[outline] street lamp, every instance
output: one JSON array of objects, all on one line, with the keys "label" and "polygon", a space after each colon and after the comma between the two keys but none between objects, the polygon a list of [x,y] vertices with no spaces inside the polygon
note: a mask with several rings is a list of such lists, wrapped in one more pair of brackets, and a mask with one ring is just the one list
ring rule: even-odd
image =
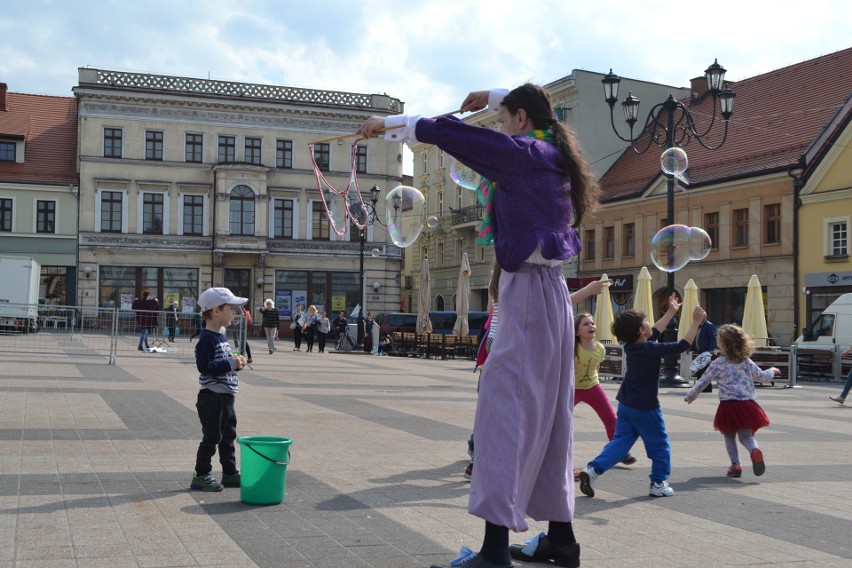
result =
[{"label": "street lamp", "polygon": [[[716,61],[704,71],[708,89],[713,99],[713,113],[709,124],[703,132],[699,132],[689,108],[670,94],[666,100],[652,107],[639,134],[634,137],[634,126],[638,118],[640,100],[630,92],[621,105],[631,133],[626,139],[618,131],[614,122],[614,106],[618,99],[618,89],[621,79],[611,71],[602,79],[606,102],[610,108],[612,128],[618,138],[629,143],[637,154],[645,153],[652,145],[661,148],[685,147],[693,138],[706,150],[716,150],[724,144],[728,133],[729,119],[732,115],[735,93],[727,86],[723,87],[726,70]],[[660,386],[679,386],[687,382],[677,374],[677,356],[664,359],[664,369],[660,379]],[[704,139],[713,127],[717,116],[716,103],[718,99],[721,116],[724,122],[724,133],[720,142],[714,146],[706,144]],[[674,224],[674,205],[675,173],[666,173],[667,181],[667,223]],[[667,297],[675,291],[675,276],[673,272],[667,272]],[[666,330],[666,341],[676,339],[676,326],[673,320]],[[642,149],[636,145],[644,138],[648,138]]]},{"label": "street lamp", "polygon": [[365,213],[365,217],[360,220],[365,221],[364,227],[359,229],[360,254],[359,275],[360,297],[360,308],[358,318],[358,328],[357,337],[359,345],[363,345],[365,330],[365,309],[366,305],[365,298],[364,273],[364,267],[365,249],[367,228],[376,221],[376,207],[381,191],[376,184],[370,190],[370,204],[364,203]]}]

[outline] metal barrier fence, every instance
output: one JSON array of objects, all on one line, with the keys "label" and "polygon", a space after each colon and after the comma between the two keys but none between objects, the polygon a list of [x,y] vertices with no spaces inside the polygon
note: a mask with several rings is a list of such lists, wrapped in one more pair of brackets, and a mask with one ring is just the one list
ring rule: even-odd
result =
[{"label": "metal barrier fence", "polygon": [[[30,313],[38,319],[35,330],[22,319],[20,324],[0,326],[0,353],[13,353],[24,354],[29,357],[40,354],[60,354],[80,356],[104,357],[109,364],[115,364],[116,357],[147,356],[151,353],[158,353],[177,358],[194,358],[194,345],[191,339],[197,330],[196,314],[180,313],[174,329],[174,341],[170,341],[167,316],[171,316],[171,312],[157,312],[74,306],[55,306],[12,304],[3,304],[0,313]],[[241,351],[246,339],[246,318],[239,314],[226,332],[236,349]],[[143,326],[148,329],[147,343],[150,349],[139,349]]]}]

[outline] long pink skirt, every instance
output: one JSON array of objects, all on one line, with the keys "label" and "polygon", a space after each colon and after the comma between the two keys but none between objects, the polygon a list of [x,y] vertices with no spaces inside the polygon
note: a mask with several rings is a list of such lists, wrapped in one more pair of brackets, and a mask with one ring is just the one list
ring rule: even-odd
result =
[{"label": "long pink skirt", "polygon": [[475,468],[470,491],[469,512],[492,523],[520,532],[528,529],[525,515],[539,521],[572,522],[575,496],[572,467],[574,386],[573,381],[573,314],[568,290],[560,267],[551,268],[524,264],[517,272],[502,272],[499,289],[500,321],[487,363],[483,368],[474,427],[476,449]]}]

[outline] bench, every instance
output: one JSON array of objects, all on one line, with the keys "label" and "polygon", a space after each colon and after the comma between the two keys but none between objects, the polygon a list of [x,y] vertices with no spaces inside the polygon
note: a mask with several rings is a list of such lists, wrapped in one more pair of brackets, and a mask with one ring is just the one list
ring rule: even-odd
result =
[{"label": "bench", "polygon": [[611,379],[615,381],[620,381],[623,377],[624,361],[622,345],[616,344],[604,344],[606,351],[604,359],[600,364],[598,374],[600,379]]},{"label": "bench", "polygon": [[766,348],[756,348],[750,358],[762,369],[766,369],[770,367],[777,367],[782,373],[774,378],[776,379],[767,384],[774,386],[775,381],[791,383],[792,352],[788,349]]},{"label": "bench", "polygon": [[832,380],[834,376],[834,353],[828,350],[812,349],[796,349],[796,369],[797,367],[796,379],[799,380],[803,375],[820,380],[824,378],[828,381]]}]

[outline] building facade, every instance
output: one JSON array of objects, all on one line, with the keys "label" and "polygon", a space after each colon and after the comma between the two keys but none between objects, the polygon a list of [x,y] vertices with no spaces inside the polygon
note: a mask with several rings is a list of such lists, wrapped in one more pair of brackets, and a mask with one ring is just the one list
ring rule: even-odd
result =
[{"label": "building facade", "polygon": [[[392,97],[81,68],[74,92],[79,102],[80,235],[79,244],[80,304],[87,306],[127,308],[147,288],[163,302],[177,300],[185,313],[195,311],[199,292],[210,286],[228,286],[234,293],[250,298],[253,310],[272,297],[283,320],[289,320],[296,304],[315,305],[330,312],[350,311],[363,302],[359,272],[361,261],[371,290],[369,309],[395,309],[398,305],[402,256],[399,248],[386,244],[386,231],[380,222],[368,226],[362,242],[357,228],[331,224],[324,203],[342,199],[324,186],[320,194],[320,176],[340,192],[346,187],[353,167],[364,190],[376,185],[384,191],[398,185],[402,177],[400,147],[393,144],[354,144],[353,137],[322,141],[309,150],[308,142],[353,133],[368,115],[401,113],[403,104]],[[379,219],[384,215],[383,198],[376,206]]]},{"label": "building facade", "polygon": [[[714,245],[706,259],[690,262],[675,273],[675,287],[681,294],[687,281],[692,278],[700,289],[699,299],[713,324],[741,323],[747,285],[752,274],[758,276],[763,288],[767,326],[771,340],[778,345],[789,345],[800,332],[797,324],[798,280],[849,265],[838,251],[848,248],[848,220],[841,211],[848,211],[849,166],[842,166],[842,145],[832,149],[832,168],[821,176],[807,178],[813,160],[806,158],[814,148],[825,148],[826,140],[820,140],[852,93],[852,50],[847,50],[746,79],[731,85],[736,93],[736,103],[725,143],[713,152],[693,141],[685,147],[689,159],[688,184],[675,188],[675,219],[666,219],[666,179],[659,169],[661,148],[653,147],[642,155],[628,148],[601,180],[603,192],[602,206],[593,221],[582,226],[584,246],[579,275],[590,278],[601,272],[634,280],[643,265],[651,269],[655,299],[661,310],[665,309],[667,272],[655,269],[650,257],[650,241],[658,230],[674,223],[703,228],[710,236]],[[716,103],[694,83],[695,96],[682,100],[690,109],[700,132],[708,128]],[[614,295],[615,311],[632,306],[632,288]],[[716,108],[717,123],[706,141],[715,146],[722,140],[723,128]],[[827,252],[824,246],[833,230],[839,247]],[[837,287],[831,292],[832,296],[847,288]],[[835,261],[847,264],[824,266]],[[830,299],[827,293],[819,303]],[[645,139],[636,145],[644,148]]]},{"label": "building facade", "polygon": [[56,305],[74,305],[77,294],[77,253],[78,179],[76,167],[77,139],[77,101],[72,97],[46,96],[9,92],[6,83],[0,83],[0,255],[28,257],[36,260],[41,266],[40,302]]}]

